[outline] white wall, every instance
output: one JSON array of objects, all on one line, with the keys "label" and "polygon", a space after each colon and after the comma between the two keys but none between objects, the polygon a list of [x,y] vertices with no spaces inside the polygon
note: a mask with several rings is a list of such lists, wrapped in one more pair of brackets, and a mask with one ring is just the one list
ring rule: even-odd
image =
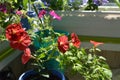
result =
[{"label": "white wall", "polygon": [[57,20],[53,23],[55,27],[53,28],[66,31],[71,32],[75,32],[80,35],[95,36],[111,37],[118,37],[119,39],[120,35],[120,11],[114,12],[116,11],[110,12],[111,11],[97,12],[86,12],[88,11],[84,12],[76,11],[72,12],[68,11],[69,12],[58,12],[58,15],[59,13],[62,17],[62,20],[61,21],[57,21]]}]

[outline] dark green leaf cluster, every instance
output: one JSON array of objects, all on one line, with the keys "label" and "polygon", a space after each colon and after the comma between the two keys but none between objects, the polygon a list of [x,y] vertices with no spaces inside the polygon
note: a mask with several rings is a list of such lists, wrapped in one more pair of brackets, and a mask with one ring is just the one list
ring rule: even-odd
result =
[{"label": "dark green leaf cluster", "polygon": [[88,2],[86,6],[85,5],[85,10],[93,10],[91,11],[95,10],[98,10],[98,5],[94,4],[93,0],[88,0]]}]

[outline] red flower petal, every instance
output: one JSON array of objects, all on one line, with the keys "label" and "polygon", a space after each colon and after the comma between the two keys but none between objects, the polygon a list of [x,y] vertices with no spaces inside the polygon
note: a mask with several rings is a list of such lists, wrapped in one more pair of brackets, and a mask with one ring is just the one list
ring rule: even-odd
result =
[{"label": "red flower petal", "polygon": [[69,48],[69,46],[68,37],[64,35],[65,36],[60,36],[58,39],[58,48],[61,52],[65,53]]},{"label": "red flower petal", "polygon": [[15,24],[10,24],[6,29],[6,39],[7,37],[9,41],[10,39],[10,43],[11,47],[16,49],[23,50],[27,48],[31,43],[31,40],[29,36],[26,31],[22,28],[21,24],[13,23]]},{"label": "red flower petal", "polygon": [[71,39],[74,46],[78,48],[79,48],[81,43],[78,37],[75,33],[72,33],[71,35]]},{"label": "red flower petal", "polygon": [[24,33],[20,33],[22,34],[20,38],[20,39],[14,41],[10,41],[10,43],[11,47],[16,49],[23,50],[27,48],[31,43],[31,39],[30,38],[26,32],[22,32]]},{"label": "red flower petal", "polygon": [[22,56],[22,63],[25,64],[30,60],[31,56],[31,52],[29,48],[27,48],[24,50],[24,54]]},{"label": "red flower petal", "polygon": [[98,42],[91,40],[90,39],[90,44],[91,42],[94,46],[95,47],[100,46],[98,45],[104,44],[102,42]]},{"label": "red flower petal", "polygon": [[17,23],[19,24],[15,23],[13,24],[11,24],[7,26],[6,31],[6,38],[11,41],[12,40],[17,40],[18,39],[20,34],[19,33],[24,31],[24,30],[21,25],[22,24]]}]

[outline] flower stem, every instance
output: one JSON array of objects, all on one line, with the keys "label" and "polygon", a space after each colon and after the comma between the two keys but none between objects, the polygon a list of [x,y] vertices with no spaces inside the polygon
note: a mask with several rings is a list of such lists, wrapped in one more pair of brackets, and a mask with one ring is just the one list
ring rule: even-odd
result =
[{"label": "flower stem", "polygon": [[38,12],[34,4],[32,4],[33,7],[37,15],[37,17],[39,20],[42,25],[42,21],[39,17]]},{"label": "flower stem", "polygon": [[35,60],[38,64],[38,66],[41,68],[39,69],[44,69],[42,65],[42,62],[34,56],[31,55],[31,58]]}]

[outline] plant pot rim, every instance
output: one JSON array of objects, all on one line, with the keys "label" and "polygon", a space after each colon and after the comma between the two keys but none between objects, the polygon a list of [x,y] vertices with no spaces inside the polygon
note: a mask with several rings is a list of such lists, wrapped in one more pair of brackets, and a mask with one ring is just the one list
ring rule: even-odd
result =
[{"label": "plant pot rim", "polygon": [[[21,74],[18,80],[25,80],[23,79],[27,77],[31,74],[35,74],[38,73],[33,70],[29,70]],[[56,75],[60,78],[62,79],[60,80],[65,80],[65,77],[63,73],[57,70],[49,70],[53,72],[52,73]]]}]

